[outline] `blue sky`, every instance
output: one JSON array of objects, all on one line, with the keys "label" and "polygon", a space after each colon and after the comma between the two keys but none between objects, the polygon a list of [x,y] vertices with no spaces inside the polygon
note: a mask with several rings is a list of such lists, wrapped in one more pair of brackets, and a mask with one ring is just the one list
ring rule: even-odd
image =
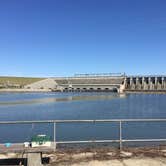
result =
[{"label": "blue sky", "polygon": [[33,76],[70,76],[76,73],[96,73],[125,72],[128,74],[166,74],[166,0],[0,0],[0,57],[1,61],[0,70],[0,75]]}]

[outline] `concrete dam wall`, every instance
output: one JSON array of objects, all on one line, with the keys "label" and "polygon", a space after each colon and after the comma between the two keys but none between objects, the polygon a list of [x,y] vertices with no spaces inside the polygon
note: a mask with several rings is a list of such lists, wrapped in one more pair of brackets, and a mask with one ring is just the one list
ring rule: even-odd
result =
[{"label": "concrete dam wall", "polygon": [[120,76],[106,76],[86,77],[70,77],[54,78],[50,78],[40,81],[34,83],[26,86],[26,88],[31,89],[46,89],[54,91],[60,91],[64,92],[77,91],[81,92],[88,91],[100,91],[98,92],[105,91],[112,91],[122,93],[126,90],[127,91],[166,91],[166,76],[127,76],[124,75]]},{"label": "concrete dam wall", "polygon": [[133,76],[129,77],[126,77],[124,81],[125,85],[125,89],[128,90],[138,90],[136,91],[142,90],[149,91],[147,90],[152,91],[166,91],[166,76]]},{"label": "concrete dam wall", "polygon": [[55,80],[59,87],[62,91],[119,91],[121,86],[123,85],[124,81],[124,77],[90,77],[86,78],[80,77],[81,78],[74,77],[70,78],[61,78],[57,79],[57,77]]}]

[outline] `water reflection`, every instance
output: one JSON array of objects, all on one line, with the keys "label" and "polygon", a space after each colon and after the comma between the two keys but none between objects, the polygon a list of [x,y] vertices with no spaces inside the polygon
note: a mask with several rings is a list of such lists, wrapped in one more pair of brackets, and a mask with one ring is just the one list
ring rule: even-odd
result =
[{"label": "water reflection", "polygon": [[[132,94],[102,93],[35,93],[13,94],[7,93],[9,94],[0,94],[0,121],[9,121],[16,120],[20,121],[29,120],[41,120],[86,119],[142,119],[140,118],[149,119],[147,118],[155,119],[166,118],[166,95],[162,94]],[[110,139],[116,139],[119,132],[119,128],[117,124],[109,123],[78,124],[74,123],[75,124],[61,124],[57,125],[57,140],[67,140]],[[36,134],[44,134],[52,136],[53,126],[52,124],[36,124],[34,125],[0,125],[0,142],[20,142],[29,141],[32,136]],[[166,129],[166,123],[127,123],[123,123],[123,139],[148,138],[166,138],[165,127]]]},{"label": "water reflection", "polygon": [[113,94],[109,95],[91,95],[85,96],[87,95],[79,96],[75,96],[59,97],[61,98],[57,97],[58,98],[54,97],[50,97],[44,98],[33,99],[29,100],[30,99],[24,100],[8,101],[6,101],[0,102],[0,106],[7,106],[14,105],[31,104],[40,104],[60,102],[75,101],[82,101],[80,100],[84,101],[99,100],[111,100],[117,98],[124,98],[127,96],[124,94]]}]

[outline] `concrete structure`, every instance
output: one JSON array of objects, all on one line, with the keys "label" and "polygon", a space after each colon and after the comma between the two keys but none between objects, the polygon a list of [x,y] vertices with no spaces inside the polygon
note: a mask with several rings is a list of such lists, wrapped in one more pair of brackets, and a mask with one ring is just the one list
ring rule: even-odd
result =
[{"label": "concrete structure", "polygon": [[61,91],[110,91],[121,92],[124,90],[125,86],[123,86],[124,82],[124,77],[122,76],[111,76],[105,77],[100,76],[96,77],[79,77],[61,78],[55,78],[55,82],[56,82],[58,86]]},{"label": "concrete structure", "polygon": [[127,76],[124,81],[125,83],[125,89],[130,90],[136,90],[141,91],[139,90],[150,91],[159,91],[166,90],[166,76]]},{"label": "concrete structure", "polygon": [[43,164],[41,162],[41,153],[28,153],[28,155],[27,166],[43,166]]},{"label": "concrete structure", "polygon": [[25,88],[34,90],[37,89],[42,89],[56,91],[68,91],[66,92],[72,91],[76,91],[80,92],[87,91],[100,91],[98,92],[105,91],[112,91],[120,93],[123,93],[124,90],[133,91],[166,91],[166,76],[145,76],[147,75],[141,76],[125,76],[124,74],[118,75],[101,75],[97,74],[93,75],[87,74],[85,75],[77,75],[73,77],[72,77],[50,78],[30,84],[30,85],[25,86]]}]

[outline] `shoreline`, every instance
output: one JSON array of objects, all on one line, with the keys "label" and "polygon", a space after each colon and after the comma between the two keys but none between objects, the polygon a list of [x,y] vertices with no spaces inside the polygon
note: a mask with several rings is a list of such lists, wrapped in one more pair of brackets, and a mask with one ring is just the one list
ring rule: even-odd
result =
[{"label": "shoreline", "polygon": [[[56,92],[54,93],[58,92],[62,92],[57,90],[54,90],[54,91],[50,89],[28,89],[24,88],[22,89],[0,89],[0,93],[3,92],[1,93],[7,92],[12,93],[16,93],[14,92],[18,93],[21,92],[19,93],[33,92],[31,93],[36,92],[41,92],[39,93],[46,92]],[[135,94],[133,93],[138,94],[166,94],[166,90],[124,90],[124,93],[129,94]]]},{"label": "shoreline", "polygon": [[[74,166],[86,166],[84,165],[91,166],[108,166],[106,165],[123,166],[125,162],[125,165],[128,166],[134,165],[136,166],[159,165],[164,166],[166,162],[166,147],[164,146],[160,146],[156,147],[150,147],[144,148],[146,147],[134,148],[125,148],[121,151],[117,149],[110,147],[97,148],[75,149],[58,149],[54,152],[50,152],[42,153],[42,158],[49,159],[45,161],[44,165],[49,166],[67,166],[65,165]],[[20,162],[21,160],[22,164],[23,164],[27,157],[27,153],[21,154],[23,153],[1,153],[0,156],[1,160],[3,160],[5,165],[5,161],[9,160],[13,161],[13,164],[15,164],[14,161]]]}]

